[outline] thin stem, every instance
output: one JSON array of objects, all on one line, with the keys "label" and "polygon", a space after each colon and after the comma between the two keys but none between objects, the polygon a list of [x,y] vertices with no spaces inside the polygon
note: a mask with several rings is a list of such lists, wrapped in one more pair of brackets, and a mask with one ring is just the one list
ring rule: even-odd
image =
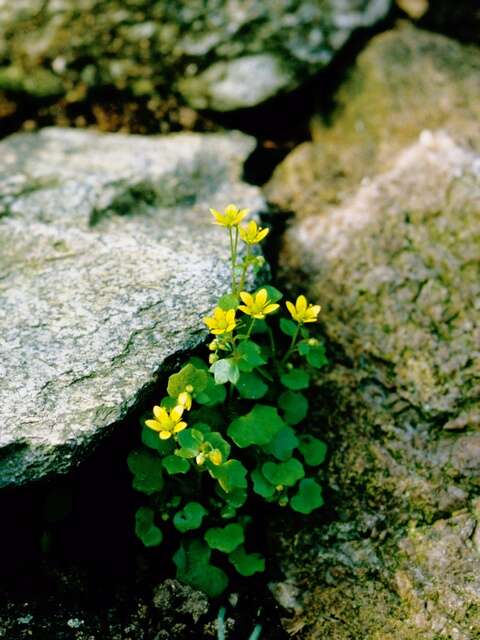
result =
[{"label": "thin stem", "polygon": [[254,629],[252,633],[249,638],[249,640],[258,640],[260,636],[260,634],[262,630],[262,626],[259,624],[257,624]]},{"label": "thin stem", "polygon": [[224,622],[225,612],[226,612],[225,607],[221,607],[218,614],[217,619],[217,640],[225,640],[225,626]]},{"label": "thin stem", "polygon": [[239,290],[241,291],[243,290],[250,257],[251,253],[251,247],[248,243],[247,246],[247,253],[245,259],[244,258],[243,268],[240,280]]},{"label": "thin stem", "polygon": [[249,327],[246,335],[246,339],[248,339],[250,336],[254,326],[255,322],[256,319],[253,316],[251,319],[250,325]]},{"label": "thin stem", "polygon": [[297,325],[295,332],[292,337],[292,339],[289,347],[285,355],[281,361],[282,366],[287,362],[293,351],[299,334],[300,329],[300,325]]},{"label": "thin stem", "polygon": [[267,323],[266,325],[269,337],[272,354],[272,355],[275,360],[276,354],[276,347],[273,333],[271,328]]},{"label": "thin stem", "polygon": [[274,337],[271,327],[270,327],[267,322],[267,324],[266,324],[269,337],[272,354],[273,364],[278,375],[279,373],[279,365],[277,357],[276,348]]},{"label": "thin stem", "polygon": [[231,263],[232,275],[232,293],[236,295],[236,280],[235,276],[236,264],[236,249],[233,237],[232,231],[232,227],[228,227],[229,232],[230,248]]},{"label": "thin stem", "polygon": [[237,293],[236,273],[237,259],[238,242],[239,234],[239,230],[237,225],[235,228],[235,235],[233,245],[233,273],[234,289],[233,293]]}]

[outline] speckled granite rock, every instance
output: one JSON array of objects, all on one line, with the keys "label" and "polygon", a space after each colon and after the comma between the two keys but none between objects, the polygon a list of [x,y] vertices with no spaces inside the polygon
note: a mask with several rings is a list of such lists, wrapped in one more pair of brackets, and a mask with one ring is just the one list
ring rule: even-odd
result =
[{"label": "speckled granite rock", "polygon": [[280,92],[292,89],[329,63],[356,29],[372,26],[385,17],[391,6],[391,0],[269,0],[261,2],[238,2],[231,0],[138,1],[133,3],[111,0],[34,0],[12,2],[0,0],[0,89],[23,91],[33,96],[65,95],[70,102],[90,87],[114,86],[120,89],[128,89],[137,95],[155,95],[159,87],[177,84],[180,91],[193,106],[224,111],[255,105]]},{"label": "speckled granite rock", "polygon": [[227,246],[221,230],[211,224],[208,206],[221,207],[233,200],[258,211],[264,204],[257,188],[241,183],[242,163],[254,147],[254,140],[242,134],[210,135],[179,134],[161,138],[102,134],[48,128],[37,134],[18,134],[0,143],[0,486],[13,485],[68,470],[85,456],[90,448],[122,418],[157,377],[166,358],[200,344],[204,336],[201,319],[228,285]]},{"label": "speckled granite rock", "polygon": [[311,423],[330,444],[330,459],[326,473],[337,521],[313,531],[311,525],[279,554],[290,585],[298,589],[297,613],[287,625],[290,630],[303,629],[298,638],[393,640],[476,640],[480,626],[480,566],[479,541],[480,443],[480,155],[453,140],[446,132],[425,132],[392,160],[391,169],[365,182],[342,205],[294,223],[286,235],[281,256],[283,273],[322,303],[323,329],[340,363],[318,380],[318,416]]},{"label": "speckled granite rock", "polygon": [[396,29],[376,36],[359,56],[348,80],[340,88],[336,101],[336,108],[328,124],[316,117],[312,123],[313,142],[300,145],[278,166],[266,190],[269,200],[284,209],[293,210],[300,216],[318,213],[328,205],[339,203],[357,189],[360,182],[390,168],[395,161],[396,154],[406,145],[412,143],[424,129],[444,129],[465,145],[480,149],[480,48],[460,44],[443,36],[423,31],[405,23]]}]

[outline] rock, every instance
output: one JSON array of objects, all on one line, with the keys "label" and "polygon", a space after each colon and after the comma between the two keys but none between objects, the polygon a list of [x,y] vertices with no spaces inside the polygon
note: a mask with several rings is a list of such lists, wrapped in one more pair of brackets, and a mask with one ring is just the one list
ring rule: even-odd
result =
[{"label": "rock", "polygon": [[310,299],[321,302],[323,327],[333,353],[341,354],[340,362],[317,380],[317,405],[314,433],[329,442],[330,458],[326,474],[333,509],[339,518],[328,526],[302,531],[293,546],[289,538],[279,553],[288,583],[301,588],[303,612],[285,624],[293,630],[304,628],[302,639],[365,637],[374,640],[435,640],[440,637],[474,640],[480,628],[480,560],[473,538],[478,516],[471,502],[478,496],[480,472],[480,262],[480,155],[444,131],[426,132],[395,156],[388,170],[362,182],[343,203],[294,222],[285,237],[280,260],[283,275],[306,290]]},{"label": "rock", "polygon": [[313,142],[300,145],[277,168],[266,190],[268,199],[283,209],[292,210],[302,216],[318,213],[328,205],[340,203],[355,191],[363,179],[368,179],[391,167],[399,151],[405,146],[415,141],[424,129],[444,129],[460,143],[480,149],[480,50],[475,47],[462,45],[443,36],[423,31],[404,23],[398,28],[375,37],[359,56],[347,82],[339,90],[331,125],[325,124],[317,117],[312,124]]},{"label": "rock", "polygon": [[204,135],[186,134],[150,138],[47,128],[37,134],[17,134],[0,143],[0,487],[20,484],[54,473],[63,473],[75,465],[134,407],[165,369],[166,360],[199,344],[206,336],[201,320],[228,285],[227,243],[221,229],[211,224],[208,208],[238,202],[257,212],[264,204],[257,188],[241,182],[242,164],[256,143],[241,133]]},{"label": "rock", "polygon": [[176,618],[188,617],[192,618],[195,623],[209,611],[209,601],[207,596],[203,592],[196,590],[189,586],[172,579],[167,579],[157,586],[154,591],[153,600],[154,607],[159,610],[162,616],[162,621],[167,628],[174,625],[177,621]]},{"label": "rock", "polygon": [[129,91],[138,96],[154,96],[173,83],[193,106],[224,111],[252,106],[278,93],[293,89],[329,63],[355,30],[373,26],[386,16],[392,4],[391,0],[272,0],[259,3],[240,3],[229,0],[151,2],[143,0],[128,4],[117,0],[72,0],[28,0],[28,2],[0,2],[0,90],[19,91],[38,97],[65,95],[67,102],[74,102],[89,89],[111,87]]}]

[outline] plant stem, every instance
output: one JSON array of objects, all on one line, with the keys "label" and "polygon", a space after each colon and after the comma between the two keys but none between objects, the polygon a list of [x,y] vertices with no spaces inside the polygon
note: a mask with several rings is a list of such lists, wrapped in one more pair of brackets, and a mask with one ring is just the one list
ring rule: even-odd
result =
[{"label": "plant stem", "polygon": [[292,337],[292,339],[289,347],[286,353],[281,361],[282,366],[287,362],[293,351],[299,334],[300,329],[300,325],[297,325],[295,332]]},{"label": "plant stem", "polygon": [[239,291],[242,291],[244,287],[245,279],[249,263],[251,251],[251,247],[247,243],[247,253],[243,263],[243,268],[240,280],[239,289]]},{"label": "plant stem", "polygon": [[252,633],[249,638],[249,640],[258,640],[260,636],[260,634],[262,630],[262,626],[259,624],[257,624],[254,629]]},{"label": "plant stem", "polygon": [[229,232],[230,248],[231,263],[232,275],[232,293],[236,295],[236,280],[235,276],[236,264],[236,249],[235,245],[232,231],[232,227],[228,227]]},{"label": "plant stem", "polygon": [[224,622],[225,612],[226,612],[225,607],[221,607],[218,614],[217,619],[217,640],[225,640],[225,626]]},{"label": "plant stem", "polygon": [[253,316],[251,319],[251,322],[246,335],[246,339],[248,339],[250,336],[254,326],[255,322],[255,318]]}]

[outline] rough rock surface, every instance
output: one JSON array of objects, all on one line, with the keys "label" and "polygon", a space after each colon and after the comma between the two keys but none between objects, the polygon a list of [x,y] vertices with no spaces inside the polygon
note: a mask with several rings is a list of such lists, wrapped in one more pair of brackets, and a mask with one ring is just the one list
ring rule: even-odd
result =
[{"label": "rough rock surface", "polygon": [[359,56],[349,78],[339,91],[330,124],[315,118],[312,124],[313,142],[305,143],[292,152],[276,170],[267,188],[268,199],[285,209],[291,209],[301,216],[318,213],[327,205],[339,203],[356,189],[361,180],[372,176],[391,167],[399,150],[413,142],[424,129],[444,129],[465,145],[480,149],[480,48],[460,44],[444,36],[423,31],[405,23],[398,28],[375,37]]},{"label": "rough rock surface", "polygon": [[239,133],[211,135],[183,134],[154,138],[47,128],[38,134],[19,134],[6,139],[0,146],[0,486],[17,484],[67,470],[85,456],[89,448],[126,414],[155,379],[167,357],[198,345],[205,335],[201,319],[228,284],[227,243],[221,229],[211,224],[208,206],[221,208],[228,202],[239,202],[257,212],[264,204],[257,188],[241,183],[242,163],[254,147],[254,140]]},{"label": "rough rock surface", "polygon": [[280,92],[292,89],[329,63],[356,29],[372,26],[385,17],[392,3],[388,0],[276,0],[240,3],[234,0],[192,0],[151,2],[144,0],[128,3],[118,0],[36,0],[20,1],[0,0],[0,90],[21,91],[40,98],[65,94],[67,102],[73,102],[90,88],[111,86],[130,90],[137,95],[155,95],[159,87],[174,83],[193,106],[223,111],[255,105]]},{"label": "rough rock surface", "polygon": [[442,131],[424,133],[411,145],[398,154],[389,170],[363,183],[351,197],[322,215],[308,216],[294,224],[287,233],[280,261],[285,274],[297,273],[300,286],[321,303],[324,329],[338,364],[318,382],[317,433],[329,442],[331,457],[326,471],[331,505],[338,519],[313,531],[311,525],[280,553],[287,578],[282,591],[297,590],[296,615],[285,624],[292,632],[301,629],[300,638],[391,640],[475,640],[480,630],[480,266],[480,156]]}]

